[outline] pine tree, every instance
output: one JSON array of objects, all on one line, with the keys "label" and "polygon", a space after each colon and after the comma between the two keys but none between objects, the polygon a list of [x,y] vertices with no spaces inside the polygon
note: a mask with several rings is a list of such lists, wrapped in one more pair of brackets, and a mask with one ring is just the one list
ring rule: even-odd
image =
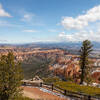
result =
[{"label": "pine tree", "polygon": [[6,57],[5,55],[1,56],[0,63],[0,100],[14,100],[14,98],[20,94],[21,89],[20,89],[22,77],[23,76],[22,73],[21,67],[19,62],[15,62],[14,60],[14,56],[12,52],[8,53],[8,54]]},{"label": "pine tree", "polygon": [[84,79],[88,80],[86,79],[89,78],[89,72],[90,74],[89,70],[90,72],[90,66],[91,68],[89,61],[90,63],[89,59],[89,56],[92,51],[92,48],[93,46],[89,40],[85,40],[85,42],[84,40],[80,51],[80,59],[81,73],[81,79],[80,84],[84,84],[82,83],[86,80]]}]

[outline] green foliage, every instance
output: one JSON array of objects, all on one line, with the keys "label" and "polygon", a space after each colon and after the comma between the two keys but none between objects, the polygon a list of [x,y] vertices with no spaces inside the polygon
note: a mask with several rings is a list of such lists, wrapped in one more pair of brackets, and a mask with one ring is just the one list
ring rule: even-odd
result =
[{"label": "green foliage", "polygon": [[98,96],[99,95],[100,97],[100,88],[89,86],[84,86],[80,85],[70,82],[57,82],[53,85],[57,86],[61,87],[60,88],[68,90],[73,92],[82,93],[93,96]]},{"label": "green foliage", "polygon": [[14,56],[12,52],[10,52],[7,56],[3,55],[2,57],[1,55],[0,64],[0,100],[10,100],[14,98],[14,97],[19,95],[19,92],[22,90],[19,88],[21,85],[22,75],[23,77],[21,67],[19,62],[15,62],[14,60]]},{"label": "green foliage", "polygon": [[61,80],[57,77],[50,77],[46,78],[43,78],[43,81],[46,83],[52,83],[59,82]]},{"label": "green foliage", "polygon": [[[90,79],[89,81],[88,79],[90,75],[90,70],[91,66],[90,65],[89,56],[92,51],[92,46],[94,45],[91,45],[91,42],[87,40],[83,41],[83,42],[80,52],[80,59],[81,73],[81,80],[80,84],[84,84],[82,83],[86,80],[89,84]],[[85,79],[85,78],[86,78],[87,79]]]}]

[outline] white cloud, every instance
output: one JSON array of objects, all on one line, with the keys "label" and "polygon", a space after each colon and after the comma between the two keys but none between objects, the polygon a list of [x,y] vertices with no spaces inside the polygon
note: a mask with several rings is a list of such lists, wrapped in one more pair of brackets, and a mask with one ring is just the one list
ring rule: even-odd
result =
[{"label": "white cloud", "polygon": [[57,32],[57,30],[55,29],[50,29],[47,31],[52,32]]},{"label": "white cloud", "polygon": [[39,31],[33,30],[23,30],[23,32],[32,33],[37,32]]},{"label": "white cloud", "polygon": [[59,35],[59,37],[64,38],[64,36],[66,36],[65,32],[61,32]]},{"label": "white cloud", "polygon": [[77,32],[70,34],[66,34],[65,32],[61,32],[59,35],[60,38],[66,41],[72,42],[76,42],[83,41],[87,39],[91,41],[93,41],[100,42],[100,29],[98,29],[98,30],[94,32],[94,31],[91,30],[87,31],[86,30]]},{"label": "white cloud", "polygon": [[63,17],[62,22],[61,20],[61,24],[66,28],[64,29],[79,29],[77,30],[82,29],[87,26],[88,26],[90,22],[93,22],[100,21],[100,4],[99,6],[95,6],[95,7],[87,11],[86,12],[85,14],[77,16],[76,18],[70,17]]},{"label": "white cloud", "polygon": [[14,23],[8,22],[10,21],[0,20],[0,27],[22,27],[23,29],[24,26],[20,24]]},{"label": "white cloud", "polygon": [[21,16],[20,22],[21,21],[22,21],[26,23],[28,24],[26,25],[39,26],[44,26],[46,24],[41,20],[40,16],[39,16],[34,13],[23,10],[19,11],[19,12]]},{"label": "white cloud", "polygon": [[0,39],[0,40],[1,43],[5,43],[9,41],[7,40]]},{"label": "white cloud", "polygon": [[25,21],[29,22],[32,21],[32,20],[35,15],[31,13],[25,13],[22,19],[20,20]]},{"label": "white cloud", "polygon": [[38,39],[40,40],[36,39],[38,40],[33,40],[33,42],[39,42],[48,43],[59,42],[57,39]]},{"label": "white cloud", "polygon": [[[87,39],[91,41],[93,41],[100,42],[100,5],[96,6],[89,10],[83,13],[86,13],[81,15],[80,15],[75,18],[71,17],[63,17],[62,21],[61,22],[61,23],[67,31],[68,32],[62,32],[59,34],[59,38],[65,41],[77,42],[82,41]],[[68,30],[69,29],[71,30]]]},{"label": "white cloud", "polygon": [[4,10],[1,4],[0,5],[0,17],[12,17],[9,13]]},{"label": "white cloud", "polygon": [[0,21],[0,27],[4,27],[2,26],[6,27],[4,26],[10,27],[14,27],[15,25],[16,24],[12,24],[7,21],[1,20]]}]

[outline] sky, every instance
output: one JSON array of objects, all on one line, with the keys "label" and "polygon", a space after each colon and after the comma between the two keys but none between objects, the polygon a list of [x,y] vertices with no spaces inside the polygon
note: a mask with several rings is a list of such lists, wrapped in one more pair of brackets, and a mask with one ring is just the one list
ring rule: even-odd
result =
[{"label": "sky", "polygon": [[87,39],[91,41],[93,41],[100,42],[100,0],[0,0],[0,43],[24,43],[43,42],[79,42],[84,40]]}]

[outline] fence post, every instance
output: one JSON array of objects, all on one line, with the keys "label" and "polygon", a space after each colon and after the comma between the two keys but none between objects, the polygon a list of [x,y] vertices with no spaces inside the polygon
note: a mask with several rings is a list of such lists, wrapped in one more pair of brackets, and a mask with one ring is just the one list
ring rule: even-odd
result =
[{"label": "fence post", "polygon": [[89,94],[88,99],[89,100],[91,100],[91,96]]},{"label": "fence post", "polygon": [[22,83],[25,85],[23,86],[26,86],[26,82]]},{"label": "fence post", "polygon": [[42,81],[40,84],[40,87],[42,87]]},{"label": "fence post", "polygon": [[52,92],[53,90],[53,83],[52,85]]},{"label": "fence post", "polygon": [[64,95],[66,95],[66,90],[64,90]]}]

